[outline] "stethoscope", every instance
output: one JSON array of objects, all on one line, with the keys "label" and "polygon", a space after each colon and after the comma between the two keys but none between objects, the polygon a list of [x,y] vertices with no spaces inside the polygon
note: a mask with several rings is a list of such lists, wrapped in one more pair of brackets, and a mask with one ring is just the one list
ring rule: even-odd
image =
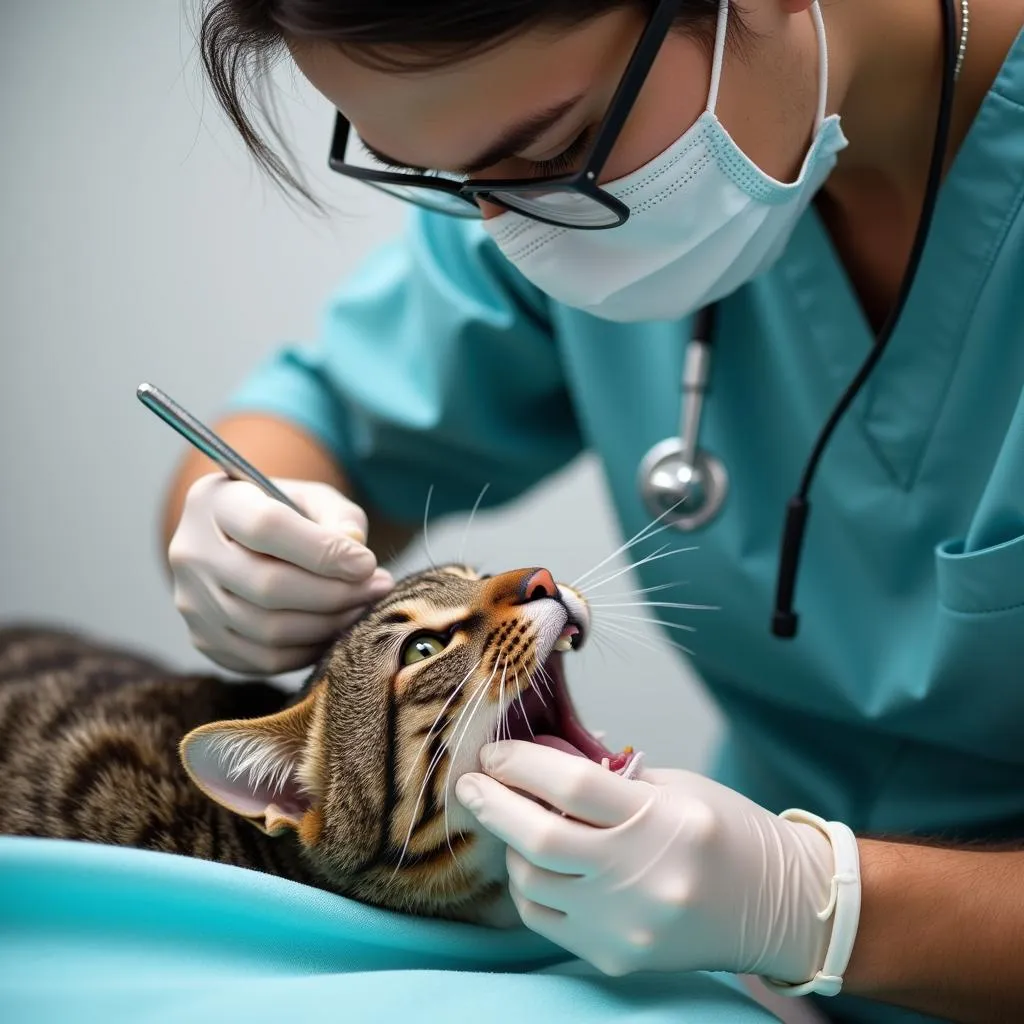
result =
[{"label": "stethoscope", "polygon": [[[711,522],[720,513],[729,489],[729,474],[720,459],[699,446],[702,411],[710,375],[715,308],[712,304],[696,313],[685,357],[681,383],[682,401],[679,434],[653,445],[638,466],[638,487],[649,514],[681,531],[693,531]],[[780,553],[775,605],[771,628],[775,636],[788,639],[796,635],[798,618],[792,607],[801,548],[810,507],[808,494],[823,453],[836,427],[881,358],[897,324],[917,274],[919,263],[934,215],[951,122],[954,87],[966,37],[961,35],[959,51],[954,40],[954,0],[942,0],[944,67],[937,126],[923,205],[906,271],[902,279],[894,307],[882,327],[872,349],[822,429],[804,469],[798,491],[788,502]]]},{"label": "stethoscope", "polygon": [[704,398],[710,374],[711,347],[716,307],[711,305],[701,309],[695,316],[692,334],[687,346],[681,383],[682,401],[679,433],[654,445],[643,458],[638,469],[638,480],[643,500],[650,513],[682,531],[696,530],[716,517],[726,498],[729,481],[728,474],[721,460],[698,446]]}]

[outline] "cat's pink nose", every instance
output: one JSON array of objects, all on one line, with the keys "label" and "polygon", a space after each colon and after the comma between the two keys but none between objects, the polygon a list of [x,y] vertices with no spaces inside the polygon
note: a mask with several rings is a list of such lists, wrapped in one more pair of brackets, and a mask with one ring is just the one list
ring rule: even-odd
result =
[{"label": "cat's pink nose", "polygon": [[551,573],[547,569],[528,567],[500,574],[489,579],[484,585],[484,590],[481,596],[484,602],[495,609],[509,608],[544,599],[560,600],[559,590]]},{"label": "cat's pink nose", "polygon": [[521,588],[521,594],[524,602],[528,602],[547,598],[558,599],[558,589],[553,577],[549,570],[541,568],[528,575],[523,582]]}]

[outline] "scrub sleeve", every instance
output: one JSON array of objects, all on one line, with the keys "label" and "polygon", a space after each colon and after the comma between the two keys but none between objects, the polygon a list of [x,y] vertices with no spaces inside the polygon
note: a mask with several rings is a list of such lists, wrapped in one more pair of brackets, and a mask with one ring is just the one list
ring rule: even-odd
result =
[{"label": "scrub sleeve", "polygon": [[403,238],[371,256],[328,305],[318,339],[313,344],[286,346],[255,371],[230,400],[229,411],[256,411],[280,416],[311,433],[335,456],[363,500],[396,523],[420,524],[430,487],[432,515],[471,509],[484,485],[490,485],[481,505],[489,508],[514,498],[562,467],[581,451],[581,440],[547,319],[546,299],[506,263],[479,226],[417,209]]}]

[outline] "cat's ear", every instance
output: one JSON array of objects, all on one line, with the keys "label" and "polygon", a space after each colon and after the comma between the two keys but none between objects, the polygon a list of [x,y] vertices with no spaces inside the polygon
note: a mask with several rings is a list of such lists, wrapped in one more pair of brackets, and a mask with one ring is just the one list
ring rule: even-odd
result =
[{"label": "cat's ear", "polygon": [[276,714],[249,720],[232,720],[209,723],[192,730],[181,742],[179,751],[184,767],[197,787],[217,803],[250,820],[269,836],[300,829],[304,818],[321,796],[311,768],[319,760],[310,748],[317,715],[317,693],[315,689],[300,702]]}]

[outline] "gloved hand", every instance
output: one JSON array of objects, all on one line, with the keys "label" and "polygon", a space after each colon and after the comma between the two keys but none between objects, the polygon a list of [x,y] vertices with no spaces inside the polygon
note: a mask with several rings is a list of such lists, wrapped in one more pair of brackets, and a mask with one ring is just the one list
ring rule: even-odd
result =
[{"label": "gloved hand", "polygon": [[[835,861],[829,837],[813,825],[794,822],[771,813],[736,792],[700,775],[680,770],[646,770],[630,781],[588,760],[538,744],[508,741],[486,746],[480,754],[484,773],[461,776],[455,792],[486,829],[506,843],[511,893],[525,925],[612,976],[639,970],[670,971],[710,970],[753,974],[800,986],[822,969],[832,930],[831,899]],[[538,798],[556,810],[549,810],[514,789]],[[844,929],[852,946],[848,914]],[[859,911],[859,872],[855,897]]]},{"label": "gloved hand", "polygon": [[179,524],[168,549],[176,606],[184,618],[195,647],[221,666],[243,672],[279,673],[312,664],[335,633],[356,619],[365,605],[389,592],[394,582],[365,544],[368,523],[364,512],[335,489],[323,483],[275,480],[275,484],[312,517],[312,522],[250,484],[213,473],[196,480],[189,489]]}]

